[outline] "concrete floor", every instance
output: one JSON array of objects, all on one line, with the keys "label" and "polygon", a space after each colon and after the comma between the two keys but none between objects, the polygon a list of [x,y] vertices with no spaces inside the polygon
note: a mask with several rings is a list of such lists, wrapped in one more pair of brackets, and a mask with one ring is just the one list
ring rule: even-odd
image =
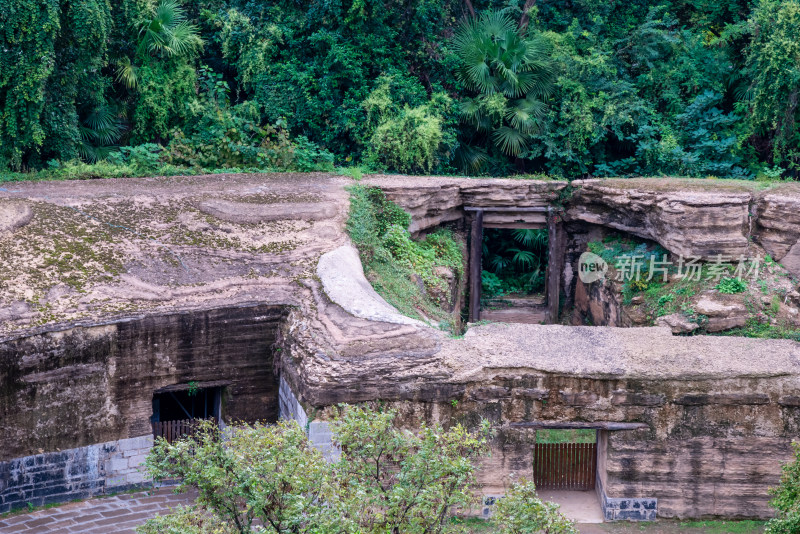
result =
[{"label": "concrete floor", "polygon": [[591,524],[603,522],[603,516],[599,501],[595,491],[577,491],[555,490],[541,490],[537,492],[542,500],[551,501],[560,505],[560,510],[562,514],[580,524]]}]

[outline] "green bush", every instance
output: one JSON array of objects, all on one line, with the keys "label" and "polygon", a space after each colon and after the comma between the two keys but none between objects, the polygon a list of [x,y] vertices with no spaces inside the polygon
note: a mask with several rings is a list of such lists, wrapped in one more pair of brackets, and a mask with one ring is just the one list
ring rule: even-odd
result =
[{"label": "green bush", "polygon": [[504,293],[502,280],[498,276],[498,275],[490,271],[482,270],[481,273],[481,284],[482,296],[486,298],[490,298],[502,296]]},{"label": "green bush", "polygon": [[739,278],[723,277],[715,288],[721,293],[728,294],[735,294],[743,292],[747,290],[747,283]]},{"label": "green bush", "polygon": [[498,501],[495,507],[493,518],[504,534],[530,534],[534,533],[549,534],[579,534],[574,522],[566,518],[558,511],[559,507],[557,504],[540,500],[532,481],[522,480],[513,484],[504,497]]},{"label": "green bush", "polygon": [[414,108],[405,108],[398,116],[387,118],[377,127],[370,140],[366,155],[366,161],[372,165],[385,167],[402,173],[419,174],[430,172],[437,164],[440,147],[444,141],[443,122],[442,118],[432,113],[426,105]]},{"label": "green bush", "polygon": [[147,470],[155,481],[180,480],[180,489],[195,489],[198,495],[195,504],[149,520],[136,530],[140,533],[247,534],[255,532],[314,534],[353,532],[365,534],[404,533],[442,533],[451,531],[450,519],[456,511],[468,507],[474,500],[476,461],[488,453],[488,441],[492,434],[488,422],[483,421],[474,432],[457,424],[446,430],[439,425],[423,426],[417,433],[395,428],[396,412],[389,410],[375,411],[360,407],[342,406],[331,424],[333,439],[340,451],[339,459],[330,463],[310,444],[304,431],[295,421],[281,421],[274,425],[236,425],[223,435],[212,422],[202,422],[196,435],[172,443],[158,438],[146,461]]},{"label": "green bush", "polygon": [[773,500],[769,503],[777,512],[777,516],[767,523],[765,534],[797,534],[800,530],[800,442],[793,442],[794,456],[793,460],[785,464],[782,468],[782,474],[779,486],[770,490]]}]

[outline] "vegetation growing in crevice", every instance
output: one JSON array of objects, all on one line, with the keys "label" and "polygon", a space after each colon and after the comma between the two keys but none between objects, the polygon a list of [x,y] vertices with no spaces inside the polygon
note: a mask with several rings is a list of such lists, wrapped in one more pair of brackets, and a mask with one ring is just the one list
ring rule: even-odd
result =
[{"label": "vegetation growing in crevice", "polygon": [[[658,245],[622,235],[612,234],[600,241],[588,242],[587,249],[601,257],[610,266],[604,284],[613,292],[617,292],[629,318],[637,325],[652,325],[660,317],[677,314],[698,325],[692,334],[704,334],[766,338],[784,338],[800,340],[800,324],[797,316],[800,299],[798,282],[767,255],[745,261],[741,266],[737,260],[695,262],[690,266],[690,258],[684,258],[684,262]],[[704,297],[738,309],[739,316],[745,310],[744,326],[737,326],[718,331],[707,331],[709,317],[697,311],[697,302]],[[659,264],[666,260],[669,265]],[[650,277],[651,265],[654,270]]]},{"label": "vegetation growing in crevice", "polygon": [[452,329],[458,325],[458,303],[451,302],[453,289],[460,284],[464,276],[464,239],[449,229],[439,229],[427,235],[423,240],[413,240],[408,230],[411,220],[410,215],[392,201],[388,200],[382,190],[378,188],[355,185],[349,188],[351,202],[347,228],[348,234],[359,251],[366,276],[378,293],[402,313],[408,316],[440,324],[443,328]]}]

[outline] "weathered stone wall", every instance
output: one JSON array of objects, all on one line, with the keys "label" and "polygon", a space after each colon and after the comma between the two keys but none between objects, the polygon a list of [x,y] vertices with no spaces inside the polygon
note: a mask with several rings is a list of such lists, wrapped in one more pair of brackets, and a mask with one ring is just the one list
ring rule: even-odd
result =
[{"label": "weathered stone wall", "polygon": [[397,402],[390,404],[400,412],[399,423],[412,429],[421,422],[451,424],[459,422],[475,427],[483,417],[500,429],[493,443],[492,456],[482,463],[478,478],[484,495],[502,494],[512,478],[532,477],[532,447],[536,430],[514,427],[513,423],[537,422],[622,422],[647,424],[644,430],[606,431],[605,455],[600,459],[600,477],[607,503],[608,519],[647,518],[655,514],[656,500],[660,517],[696,518],[705,517],[770,518],[768,489],[779,482],[781,463],[791,458],[790,444],[800,428],[800,399],[794,395],[796,384],[782,377],[727,380],[637,380],[533,374],[506,374],[489,382],[466,384],[456,402]]},{"label": "weathered stone wall", "polygon": [[285,315],[282,307],[255,305],[145,317],[101,325],[82,326],[0,341],[0,415],[3,431],[0,435],[0,460],[143,435],[151,432],[152,399],[154,390],[170,385],[190,382],[218,382],[227,386],[222,415],[235,420],[276,420],[278,415],[277,382],[273,375],[272,348],[279,323]]},{"label": "weathered stone wall", "polygon": [[39,506],[75,499],[84,499],[101,494],[123,491],[149,484],[142,467],[143,461],[153,445],[152,434],[139,437],[125,439],[83,447],[35,455],[0,463],[0,513],[32,505]]}]

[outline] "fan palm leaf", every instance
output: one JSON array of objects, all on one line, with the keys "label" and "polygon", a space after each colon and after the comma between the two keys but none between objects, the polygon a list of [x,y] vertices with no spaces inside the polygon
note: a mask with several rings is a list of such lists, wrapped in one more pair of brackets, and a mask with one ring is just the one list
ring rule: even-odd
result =
[{"label": "fan palm leaf", "polygon": [[509,248],[508,251],[514,254],[512,258],[512,262],[518,265],[525,270],[531,270],[535,268],[539,265],[539,259],[533,252],[516,248]]},{"label": "fan palm leaf", "polygon": [[509,126],[501,126],[492,133],[492,138],[499,148],[506,154],[512,156],[519,156],[523,150],[527,147],[527,137],[521,132]]},{"label": "fan palm leaf", "polygon": [[491,130],[490,140],[506,155],[519,156],[527,147],[529,136],[538,131],[547,111],[544,101],[549,95],[553,86],[553,74],[549,58],[550,50],[545,40],[539,38],[522,36],[516,23],[508,14],[502,11],[488,11],[479,18],[466,19],[459,26],[453,39],[453,48],[460,61],[459,78],[467,89],[478,92],[481,96],[470,100],[461,109],[462,120],[480,131]]},{"label": "fan palm leaf", "polygon": [[89,110],[81,120],[79,126],[80,141],[78,145],[78,153],[85,161],[94,162],[105,158],[112,149],[114,144],[118,142],[123,132],[123,125],[115,110],[108,106],[100,106]]},{"label": "fan palm leaf", "polygon": [[541,249],[548,243],[548,235],[546,230],[540,229],[515,229],[512,233],[514,240],[522,246],[526,248],[535,249]]}]

